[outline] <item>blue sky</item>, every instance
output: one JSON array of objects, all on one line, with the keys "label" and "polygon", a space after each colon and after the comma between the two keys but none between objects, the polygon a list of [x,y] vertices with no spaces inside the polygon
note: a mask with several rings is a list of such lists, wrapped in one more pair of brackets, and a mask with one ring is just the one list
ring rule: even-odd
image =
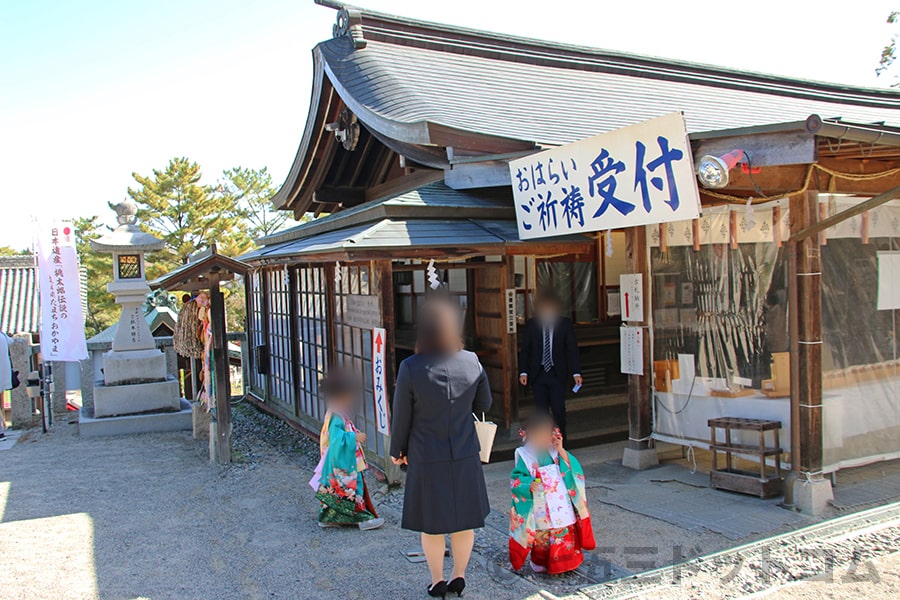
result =
[{"label": "blue sky", "polygon": [[[73,217],[109,213],[105,203],[124,198],[133,170],[146,175],[175,156],[187,156],[201,164],[207,182],[214,182],[224,169],[234,166],[268,167],[279,183],[288,172],[305,124],[311,81],[311,47],[330,36],[335,12],[306,0],[215,0],[95,1],[0,0],[0,197],[7,212],[0,222],[0,245],[29,246],[31,216]],[[606,0],[569,0],[565,2],[493,0],[417,1],[409,0],[361,0],[357,3],[384,12],[546,39],[856,85],[885,86],[892,81],[874,78],[879,52],[893,31],[883,22],[895,5],[892,0],[758,1],[747,3],[649,0],[613,3]]]}]

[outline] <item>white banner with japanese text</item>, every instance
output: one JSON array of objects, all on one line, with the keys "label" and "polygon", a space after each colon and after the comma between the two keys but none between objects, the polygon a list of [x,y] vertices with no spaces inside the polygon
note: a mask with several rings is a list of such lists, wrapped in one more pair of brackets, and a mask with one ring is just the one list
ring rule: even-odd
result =
[{"label": "white banner with japanese text", "polygon": [[37,249],[40,284],[41,324],[41,350],[44,360],[55,361],[79,361],[88,358],[85,336],[78,260],[76,250],[74,227],[71,222],[55,221],[38,225],[36,251]]},{"label": "white banner with japanese text", "polygon": [[682,113],[672,113],[655,119],[514,160],[509,163],[520,239],[531,239],[698,218],[700,210],[700,201],[684,119]]}]

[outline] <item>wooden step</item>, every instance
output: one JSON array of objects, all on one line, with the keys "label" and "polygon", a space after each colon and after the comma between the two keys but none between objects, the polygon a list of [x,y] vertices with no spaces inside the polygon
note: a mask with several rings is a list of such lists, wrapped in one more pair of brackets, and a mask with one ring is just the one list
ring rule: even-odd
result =
[{"label": "wooden step", "polygon": [[716,450],[722,452],[726,452],[742,454],[748,454],[760,456],[771,456],[783,454],[782,448],[774,448],[770,447],[762,448],[758,446],[738,444],[731,444],[717,444],[708,446],[710,450]]}]

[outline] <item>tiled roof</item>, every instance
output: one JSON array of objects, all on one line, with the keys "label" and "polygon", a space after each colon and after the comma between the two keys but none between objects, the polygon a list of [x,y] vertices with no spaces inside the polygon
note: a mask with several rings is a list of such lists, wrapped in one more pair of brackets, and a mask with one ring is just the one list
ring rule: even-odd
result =
[{"label": "tiled roof", "polygon": [[257,241],[265,246],[297,239],[320,233],[393,216],[409,216],[426,217],[438,215],[460,217],[502,218],[515,216],[510,188],[495,188],[460,190],[451,189],[441,182],[435,182],[385,200],[378,200],[359,205],[273,234]]},{"label": "tiled roof", "polygon": [[36,333],[39,329],[40,318],[39,287],[36,268],[34,264],[34,258],[30,256],[0,257],[0,331],[11,333]]},{"label": "tiled roof", "polygon": [[[170,332],[174,330],[177,319],[177,313],[168,307],[154,307],[150,312],[145,314],[145,319],[152,333],[154,333],[162,327],[167,328]],[[90,349],[102,347],[113,342],[117,331],[118,321],[96,335],[87,340]]]},{"label": "tiled roof", "polygon": [[[305,255],[349,251],[394,249],[487,246],[503,246],[520,244],[516,222],[511,220],[467,219],[413,219],[393,218],[314,235],[300,239],[269,245],[240,257],[242,261],[257,262]],[[554,243],[588,243],[592,241],[586,236],[577,234],[553,238]]]},{"label": "tiled roof", "polygon": [[410,20],[359,9],[363,48],[347,34],[318,44],[314,53],[342,98],[366,125],[402,141],[422,144],[428,141],[428,122],[460,130],[546,144],[567,143],[676,111],[684,111],[690,132],[805,120],[811,114],[858,123],[885,122],[900,126],[900,92],[821,83],[515,37]]}]

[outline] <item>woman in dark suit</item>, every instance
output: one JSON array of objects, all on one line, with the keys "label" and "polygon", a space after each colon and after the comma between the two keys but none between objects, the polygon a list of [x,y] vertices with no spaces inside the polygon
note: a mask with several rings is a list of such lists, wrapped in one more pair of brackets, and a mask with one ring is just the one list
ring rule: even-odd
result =
[{"label": "woman in dark suit", "polygon": [[[427,592],[432,596],[442,597],[448,592],[462,594],[465,574],[474,543],[474,528],[481,528],[490,509],[479,453],[479,446],[472,413],[484,413],[490,408],[492,401],[488,378],[476,355],[463,349],[460,310],[448,300],[440,299],[426,302],[419,321],[415,354],[402,362],[399,369],[393,407],[391,458],[396,465],[408,464],[402,528],[421,532],[422,546],[431,573],[432,583]],[[443,567],[446,534],[450,535],[453,564],[452,576],[449,584],[444,580]]]}]

